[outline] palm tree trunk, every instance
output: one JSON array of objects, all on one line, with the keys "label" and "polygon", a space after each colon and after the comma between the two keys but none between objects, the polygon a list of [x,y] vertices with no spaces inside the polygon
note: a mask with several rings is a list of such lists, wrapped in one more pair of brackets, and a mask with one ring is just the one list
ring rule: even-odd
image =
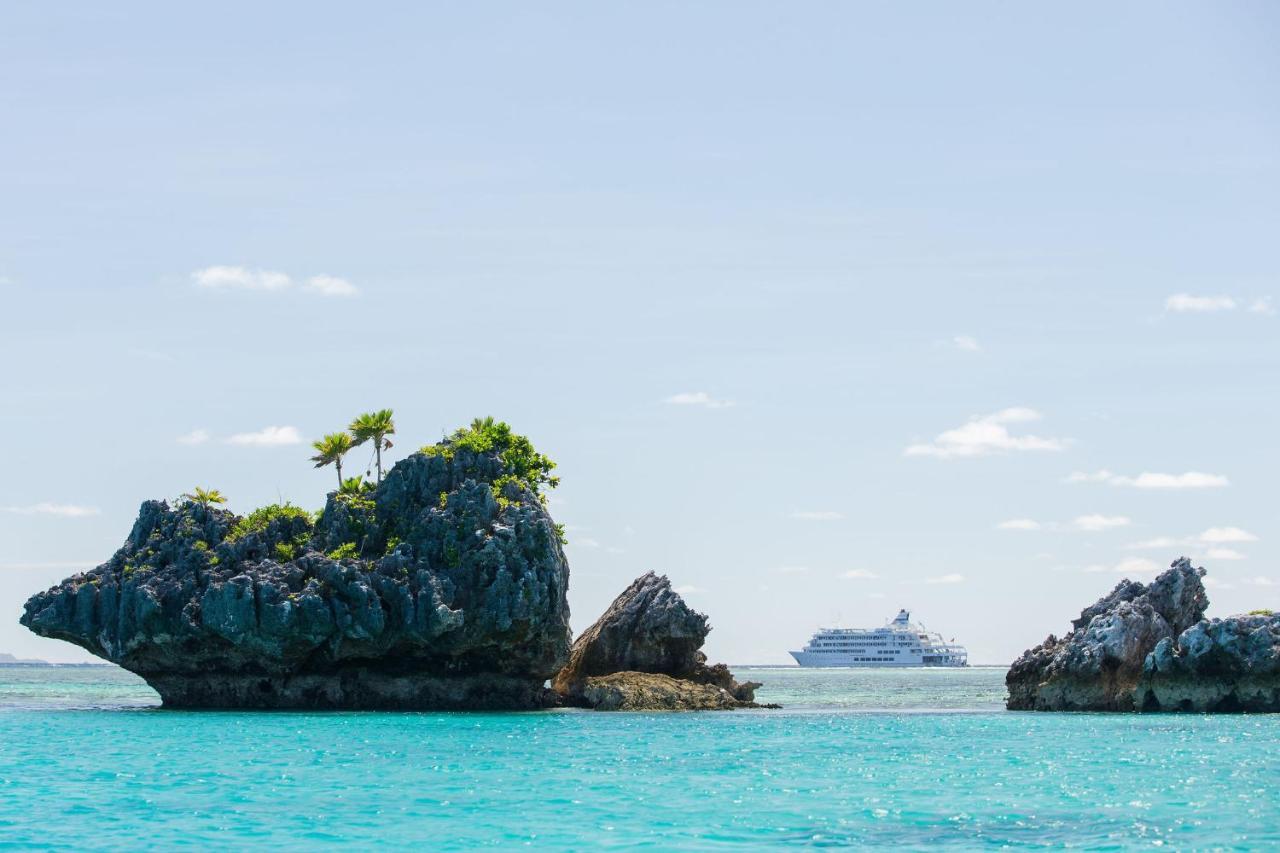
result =
[{"label": "palm tree trunk", "polygon": [[382,477],[381,456],[381,445],[382,441],[381,437],[375,437],[376,444],[375,447],[376,453],[377,481],[379,485]]},{"label": "palm tree trunk", "polygon": [[342,473],[341,460],[336,458],[335,463],[339,485],[339,491],[341,491],[343,481],[342,477]]}]

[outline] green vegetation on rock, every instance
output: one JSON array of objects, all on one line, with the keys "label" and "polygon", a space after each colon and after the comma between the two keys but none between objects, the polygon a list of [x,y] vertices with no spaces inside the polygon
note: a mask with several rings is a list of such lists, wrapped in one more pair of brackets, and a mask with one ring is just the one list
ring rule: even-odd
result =
[{"label": "green vegetation on rock", "polygon": [[546,488],[555,488],[559,483],[559,478],[551,473],[556,466],[554,461],[537,451],[527,437],[514,433],[509,425],[489,417],[474,419],[471,425],[460,429],[441,443],[422,447],[420,452],[430,456],[440,455],[450,460],[460,449],[480,454],[496,451],[508,472],[493,482],[495,496],[502,498],[502,486],[517,480],[542,497]]},{"label": "green vegetation on rock", "polygon": [[252,533],[263,532],[274,521],[278,519],[305,519],[308,530],[313,525],[313,519],[311,513],[299,507],[286,503],[268,505],[255,510],[248,515],[238,520],[228,535],[226,541],[232,543]]}]

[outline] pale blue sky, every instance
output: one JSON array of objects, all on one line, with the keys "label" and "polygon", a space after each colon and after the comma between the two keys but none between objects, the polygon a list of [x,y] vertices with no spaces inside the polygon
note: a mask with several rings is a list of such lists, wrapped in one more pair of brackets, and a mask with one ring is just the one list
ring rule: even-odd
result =
[{"label": "pale blue sky", "polygon": [[[640,571],[665,571],[714,622],[709,653],[734,662],[781,662],[821,623],[878,624],[905,605],[928,625],[967,643],[976,662],[1006,663],[1132,571],[1140,578],[1185,552],[1211,569],[1213,614],[1280,604],[1280,453],[1280,29],[1280,9],[1269,3],[1006,4],[739,3],[338,5],[6,4],[0,15],[0,438],[8,452],[0,492],[0,651],[74,661],[77,648],[33,637],[15,621],[28,594],[106,559],[125,537],[141,500],[215,485],[243,512],[280,496],[318,508],[333,474],[311,469],[305,442],[373,406],[396,408],[400,448],[413,448],[482,413],[505,418],[561,463],[554,515],[570,526],[571,604],[579,631]],[[305,443],[264,446],[227,441],[273,426]]]}]

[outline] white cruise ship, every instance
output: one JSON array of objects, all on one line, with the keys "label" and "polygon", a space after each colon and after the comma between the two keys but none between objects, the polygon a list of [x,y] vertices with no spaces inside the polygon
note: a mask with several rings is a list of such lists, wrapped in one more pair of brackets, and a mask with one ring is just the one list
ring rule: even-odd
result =
[{"label": "white cruise ship", "polygon": [[831,628],[820,629],[802,650],[789,652],[801,667],[963,667],[968,665],[966,647],[944,641],[940,634],[927,632],[923,626],[911,623],[909,611],[901,610],[895,618],[885,626],[875,629]]}]

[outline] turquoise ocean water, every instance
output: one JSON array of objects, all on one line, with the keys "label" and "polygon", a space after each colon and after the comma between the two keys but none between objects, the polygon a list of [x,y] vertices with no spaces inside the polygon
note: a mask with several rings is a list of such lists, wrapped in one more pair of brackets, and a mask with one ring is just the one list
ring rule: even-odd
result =
[{"label": "turquoise ocean water", "polygon": [[737,675],[767,682],[759,698],[786,704],[786,710],[690,714],[605,714],[575,711],[494,714],[165,712],[143,682],[115,668],[53,668],[0,666],[0,847],[154,849],[258,846],[453,849],[477,847],[711,849],[766,846],[1011,847],[1239,848],[1280,846],[1280,716],[1050,715],[1003,712],[1003,670],[811,670],[735,667]]}]

